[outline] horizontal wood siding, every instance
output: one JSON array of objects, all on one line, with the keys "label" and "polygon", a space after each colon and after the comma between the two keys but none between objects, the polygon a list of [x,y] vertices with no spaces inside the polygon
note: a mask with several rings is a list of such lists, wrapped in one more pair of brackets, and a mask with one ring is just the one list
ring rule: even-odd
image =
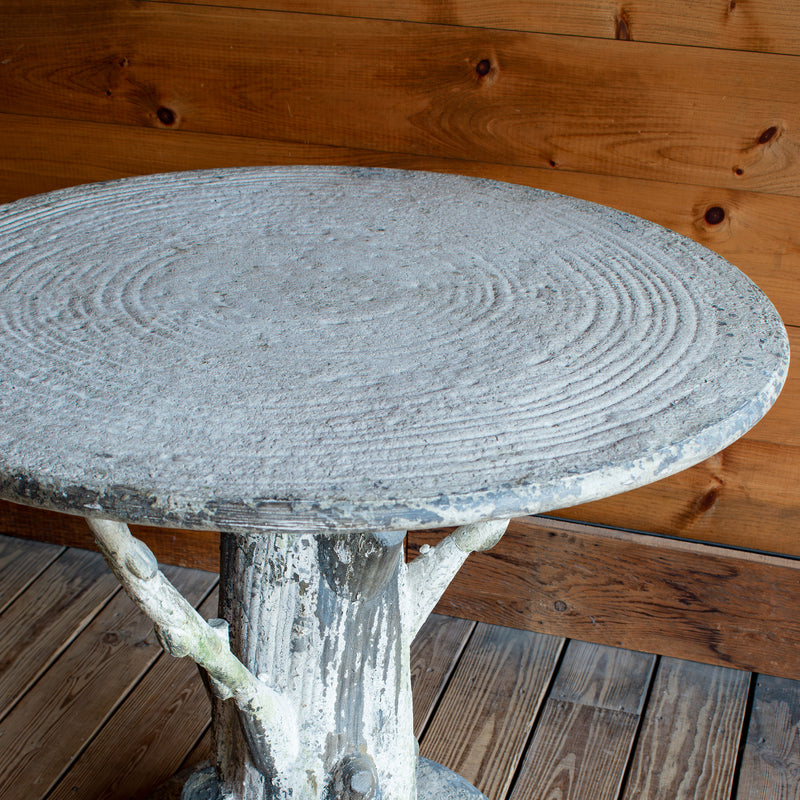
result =
[{"label": "horizontal wood siding", "polygon": [[[225,5],[242,7],[441,24],[542,32],[557,34],[778,53],[800,54],[800,34],[792,0],[741,0],[734,2],[727,0],[699,3],[694,0],[629,0],[623,4],[615,0],[538,0],[450,0],[445,3],[415,0],[229,0]],[[216,5],[218,0],[176,0],[182,2]]]},{"label": "horizontal wood siding", "polygon": [[63,5],[7,0],[1,63],[4,109],[10,113],[118,123],[539,167],[797,195],[800,61],[783,55],[493,29],[166,3],[78,0]]},{"label": "horizontal wood siding", "polygon": [[[551,169],[386,152],[342,146],[97,123],[85,121],[0,113],[3,147],[0,156],[0,201],[9,201],[28,195],[73,185],[161,171],[270,164],[342,164],[427,170],[466,174],[524,184],[600,202],[654,221],[700,242],[742,268],[770,296],[788,325],[800,325],[800,285],[795,277],[800,269],[800,231],[795,223],[800,213],[800,198],[748,191],[585,173],[561,172]],[[711,225],[704,217],[710,208],[722,208],[723,221]]]}]

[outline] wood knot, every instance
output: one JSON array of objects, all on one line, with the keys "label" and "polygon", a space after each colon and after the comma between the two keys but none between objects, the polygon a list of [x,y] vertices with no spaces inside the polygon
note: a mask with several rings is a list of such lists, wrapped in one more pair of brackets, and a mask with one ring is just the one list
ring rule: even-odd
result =
[{"label": "wood knot", "polygon": [[704,215],[704,218],[707,224],[712,225],[720,225],[724,220],[726,215],[724,209],[719,206],[712,206],[707,209]]},{"label": "wood knot", "polygon": [[777,126],[771,126],[763,131],[758,140],[758,144],[766,144],[774,138],[778,132]]},{"label": "wood knot", "polygon": [[720,490],[720,486],[714,486],[705,493],[700,499],[697,504],[697,513],[705,513],[711,510],[714,506],[719,498]]},{"label": "wood knot", "polygon": [[376,796],[378,785],[377,769],[373,760],[367,753],[356,753],[345,756],[336,767],[333,773],[333,796],[339,800],[370,800]]},{"label": "wood knot", "polygon": [[476,64],[475,71],[479,77],[484,77],[490,73],[492,67],[490,59],[482,59]]},{"label": "wood knot", "polygon": [[177,120],[177,115],[172,109],[162,106],[157,109],[156,116],[161,123],[166,126],[173,126]]},{"label": "wood knot", "polygon": [[152,551],[141,541],[136,539],[125,556],[125,565],[135,576],[141,580],[146,581],[152,580],[158,573],[158,563]]},{"label": "wood knot", "polygon": [[615,39],[622,41],[630,41],[632,38],[629,21],[624,11],[616,18]]}]

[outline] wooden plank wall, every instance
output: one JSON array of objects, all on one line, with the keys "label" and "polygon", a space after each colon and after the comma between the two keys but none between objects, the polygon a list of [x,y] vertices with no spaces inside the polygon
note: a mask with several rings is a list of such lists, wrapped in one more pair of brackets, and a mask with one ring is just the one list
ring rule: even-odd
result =
[{"label": "wooden plank wall", "polygon": [[[793,346],[800,342],[800,158],[800,17],[790,0],[576,0],[566,3],[553,0],[198,0],[0,0],[0,201],[74,184],[159,171],[254,164],[331,163],[437,170],[487,176],[580,196],[644,216],[696,239],[733,261],[768,293],[786,321]],[[800,381],[795,369],[774,411],[741,441],[696,468],[632,493],[558,512],[571,520],[799,557]],[[0,505],[0,530],[68,538],[81,523],[21,510]],[[786,576],[786,591],[800,584]]]}]

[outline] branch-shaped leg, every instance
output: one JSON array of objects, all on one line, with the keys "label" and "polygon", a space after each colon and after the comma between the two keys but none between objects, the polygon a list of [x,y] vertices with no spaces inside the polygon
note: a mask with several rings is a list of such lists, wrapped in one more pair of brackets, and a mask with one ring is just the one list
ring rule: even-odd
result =
[{"label": "branch-shaped leg", "polygon": [[506,531],[510,520],[500,520],[476,523],[460,527],[454,531],[435,547],[423,546],[419,556],[408,566],[407,577],[408,596],[410,604],[409,623],[412,638],[416,634],[470,553],[489,549],[497,543]]},{"label": "branch-shaped leg", "polygon": [[188,656],[207,671],[214,692],[223,699],[233,699],[238,708],[249,717],[268,743],[271,758],[278,769],[290,765],[296,758],[300,747],[295,713],[287,700],[253,675],[231,651],[228,639],[228,624],[223,620],[206,621],[160,572],[154,555],[145,544],[132,536],[126,524],[108,520],[88,518],[87,521],[108,564],[136,604],[153,622],[160,642],[167,652],[176,657]]}]

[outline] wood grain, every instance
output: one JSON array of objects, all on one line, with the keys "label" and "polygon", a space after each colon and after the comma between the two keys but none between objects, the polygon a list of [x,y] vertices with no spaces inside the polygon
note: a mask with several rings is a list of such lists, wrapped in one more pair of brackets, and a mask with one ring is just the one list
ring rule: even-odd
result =
[{"label": "wood grain", "polygon": [[800,786],[797,777],[800,772],[800,687],[797,683],[769,676],[758,676],[751,716],[735,800],[798,800],[800,796]]},{"label": "wood grain", "polygon": [[[743,50],[800,54],[800,41],[791,4],[756,0],[746,2],[697,4],[687,0],[634,0],[621,6],[613,1],[573,0],[569,3],[547,0],[530,3],[520,0],[505,2],[477,0],[453,0],[447,3],[431,3],[424,0],[382,0],[376,3],[365,0],[226,0],[225,6],[230,6],[349,16],[544,32],[556,34],[654,42]],[[174,0],[178,2],[197,2],[213,5],[216,0]]]},{"label": "wood grain", "polygon": [[797,513],[797,477],[800,473],[800,448],[742,439],[715,456],[688,470],[628,493],[559,511],[553,515],[579,521],[687,538],[737,547],[796,556],[800,554],[800,517]]},{"label": "wood grain", "polygon": [[[507,534],[492,551],[471,555],[437,607],[438,612],[622,647],[626,647],[724,666],[731,666],[790,677],[800,677],[800,659],[797,646],[800,630],[797,586],[800,575],[796,561],[666,539],[659,540],[610,529],[598,530],[563,521],[530,518],[513,521]],[[412,556],[423,542],[434,543],[433,533],[409,535],[409,549]]]},{"label": "wood grain", "polygon": [[[151,793],[175,773],[208,725],[211,713],[210,703],[195,663],[188,659],[175,659],[162,653],[151,668],[60,780],[47,800],[73,800],[77,798],[91,798],[95,800],[112,800],[125,792],[137,797]],[[215,591],[198,609],[204,618],[216,617],[218,597]],[[120,741],[126,741],[126,747],[120,748]]]},{"label": "wood grain", "polygon": [[655,660],[651,654],[627,652],[614,647],[594,645],[588,642],[570,641],[562,664],[548,697],[549,701],[578,704],[639,715],[643,709],[646,692]]},{"label": "wood grain", "polygon": [[750,673],[664,657],[660,662],[648,704],[631,769],[622,800],[729,800],[750,682]]},{"label": "wood grain", "polygon": [[[136,684],[161,652],[154,635],[150,621],[136,608],[124,593],[119,592],[71,644],[68,649],[37,682],[37,692],[25,694],[13,709],[0,723],[0,735],[4,744],[4,757],[0,764],[0,793],[5,800],[27,800],[43,796],[96,733],[120,701]],[[177,571],[169,568],[164,572],[190,602],[197,603],[213,586],[216,577],[194,571]]]},{"label": "wood grain", "polygon": [[[40,509],[0,500],[0,535],[57,543],[69,547],[97,550],[94,538],[84,519],[78,516]],[[145,542],[155,555],[160,563],[178,565],[213,572],[219,572],[219,533],[206,531],[192,531],[131,525],[133,535]]]},{"label": "wood grain", "polygon": [[[15,0],[8,5],[3,50],[2,88],[7,112],[334,145],[688,183],[798,195],[798,107],[795,101],[800,72],[796,59],[779,55],[523,32],[162,3],[80,3],[41,6]],[[482,76],[478,65],[488,62],[489,71]]]},{"label": "wood grain", "polygon": [[561,638],[480,624],[476,629],[460,660],[431,724],[421,742],[420,755],[445,765],[472,783],[491,800],[500,800],[506,795],[511,778],[521,759],[538,710],[564,644]]},{"label": "wood grain", "polygon": [[9,713],[18,699],[80,633],[118,590],[118,583],[99,554],[69,549],[50,565],[0,616],[0,719]]},{"label": "wood grain", "polygon": [[419,740],[423,735],[465,646],[475,627],[474,621],[431,614],[425,622],[411,645],[411,681],[413,698],[414,730],[415,735]]},{"label": "wood grain", "polygon": [[[661,786],[677,787],[659,795],[660,800],[719,800],[714,794],[739,736],[747,736],[735,800],[797,800],[800,796],[800,738],[800,686],[795,682],[759,676],[748,731],[736,730],[735,720],[740,713],[740,695],[749,675],[664,659],[647,698],[641,732],[632,759],[629,795],[646,800],[651,796],[633,793],[639,763],[656,771],[662,763]],[[573,739],[576,758],[571,764],[562,758],[560,778],[551,782],[552,793],[546,794],[540,785],[523,794],[526,800],[565,800],[577,783],[587,788],[581,800],[595,799],[616,769],[614,755],[620,745],[612,743],[609,759],[584,756],[605,743],[601,736],[609,730],[611,712],[636,713],[641,705],[631,687],[642,679],[627,680],[626,657],[616,652],[571,644],[584,650],[581,656],[562,659],[561,678],[553,682],[552,704],[576,704],[570,734],[587,736],[586,740]],[[76,764],[87,770],[90,759],[99,773],[86,779],[98,786],[118,785],[115,794],[108,794],[108,800],[130,800],[139,784],[134,774],[130,785],[115,780],[121,763],[140,760],[139,744],[143,731],[151,731],[144,737],[151,745],[160,738],[147,721],[161,718],[158,709],[165,696],[177,699],[174,686],[158,686],[152,669],[125,700],[128,687],[122,687],[117,712],[128,717],[128,726],[115,722],[112,714],[86,753]],[[68,701],[69,692],[49,696],[54,683],[43,678],[27,694],[46,693],[42,706]],[[209,754],[206,737],[195,747],[189,745],[186,764]],[[481,675],[495,668],[497,653],[489,649],[485,662],[477,662],[472,669]],[[191,713],[192,706],[183,704],[165,724],[176,730],[184,713]],[[37,783],[24,800],[40,800],[47,792],[47,787]],[[446,737],[459,738],[462,730],[448,726],[442,730]],[[134,699],[148,682],[152,700]],[[710,764],[702,764],[706,748],[714,747]],[[73,793],[64,795],[89,800],[97,795]],[[16,540],[20,554],[32,544]],[[600,769],[597,762],[608,760],[612,770]],[[33,762],[30,769],[38,769],[47,756],[43,753],[39,762]],[[99,748],[99,739],[106,737],[109,751]],[[182,661],[158,659],[171,664],[182,670]],[[617,727],[626,736],[630,728],[620,722]],[[111,753],[108,761],[93,758],[106,752]],[[541,713],[539,728],[551,718]],[[72,708],[79,714],[86,713],[80,703]],[[467,704],[481,697],[478,693],[466,698]],[[38,733],[47,741],[50,734],[41,728]],[[582,777],[583,765],[595,770]],[[83,695],[86,705],[91,706],[91,696]],[[594,714],[598,705],[608,714]],[[5,785],[0,785],[3,798],[8,796]],[[692,783],[695,777],[701,782],[694,789]],[[5,760],[0,760],[0,769],[6,769]],[[599,732],[601,739],[589,738]],[[68,737],[69,729],[60,729]]]},{"label": "wood grain", "polygon": [[[792,369],[787,387],[773,410],[746,438],[718,456],[691,470],[628,495],[592,503],[561,514],[582,521],[694,538],[737,546],[794,554],[798,553],[798,516],[795,510],[794,491],[800,456],[795,446],[799,435],[796,423],[800,393],[796,372]],[[77,518],[60,518],[55,515],[34,517],[20,508],[5,505],[2,512],[4,532],[23,535],[32,528],[59,526],[59,538],[52,536],[51,540],[82,546],[89,540],[85,523]],[[202,553],[205,537],[209,539],[208,559],[194,564],[207,569],[216,569],[216,537],[198,533],[176,542],[173,533],[158,535],[169,539],[151,543],[160,559],[170,561],[170,550],[199,547]],[[790,338],[794,347],[800,345],[799,329],[791,328]],[[63,524],[76,534],[66,538],[60,528]],[[752,247],[757,247],[754,229]]]},{"label": "wood grain", "polygon": [[[633,213],[686,235],[713,249],[745,271],[772,299],[787,324],[800,325],[800,289],[795,277],[800,267],[800,236],[795,221],[800,212],[800,199],[754,192],[576,172],[366,150],[354,148],[127,126],[0,113],[4,145],[0,173],[0,200],[5,201],[66,186],[163,171],[270,164],[342,164],[404,168],[461,173],[530,185],[586,199]],[[723,221],[710,225],[704,218],[709,208],[721,207],[725,214]],[[794,425],[791,436],[799,438]]]},{"label": "wood grain", "polygon": [[18,543],[10,537],[0,536],[0,614],[57,558],[62,554],[63,548],[55,544],[33,543],[20,554]]},{"label": "wood grain", "polygon": [[546,703],[510,796],[510,800],[535,800],[557,797],[561,800],[582,800],[588,796],[596,800],[615,800],[620,787],[645,699],[655,661],[654,656],[570,641],[563,663]]},{"label": "wood grain", "polygon": [[[795,363],[790,365],[788,376],[782,392],[775,404],[763,419],[745,435],[744,440],[764,442],[776,445],[785,445],[795,448],[800,446],[800,427],[796,422],[800,417],[800,371]],[[800,327],[786,327],[792,352],[800,353]]]},{"label": "wood grain", "polygon": [[213,752],[210,722],[203,734],[181,764],[181,771],[193,768],[202,762],[210,762],[214,756]]},{"label": "wood grain", "polygon": [[[174,659],[162,654],[69,769],[48,796],[48,800],[70,800],[74,797],[110,800],[129,794],[136,797],[148,795],[156,787],[166,785],[174,772],[185,770],[212,757],[210,732],[208,728],[210,708],[195,665],[186,659]],[[411,662],[417,736],[434,711],[437,700],[451,674],[475,623],[461,619],[431,615],[412,644]],[[206,619],[217,614],[217,596],[214,592],[202,605],[200,612]]]}]

